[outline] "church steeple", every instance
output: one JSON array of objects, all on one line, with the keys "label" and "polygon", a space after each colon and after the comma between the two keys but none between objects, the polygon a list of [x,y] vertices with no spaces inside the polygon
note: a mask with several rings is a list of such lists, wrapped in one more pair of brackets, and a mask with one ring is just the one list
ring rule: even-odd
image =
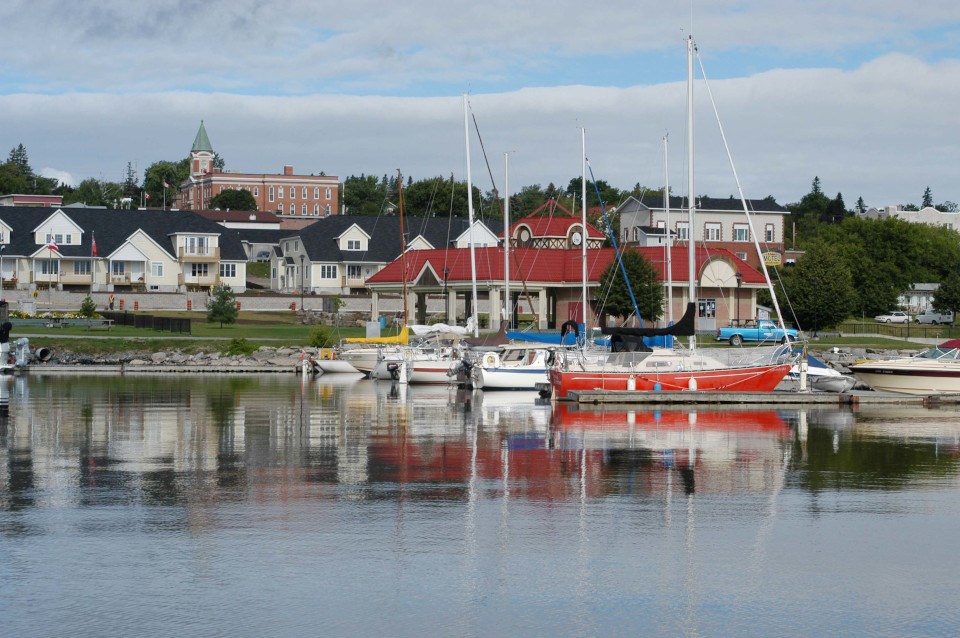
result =
[{"label": "church steeple", "polygon": [[213,150],[204,126],[203,119],[201,123],[192,147],[192,152],[204,151],[212,153]]},{"label": "church steeple", "polygon": [[194,177],[200,177],[212,171],[212,162],[214,155],[213,150],[204,126],[203,120],[202,120],[191,150],[191,175]]}]

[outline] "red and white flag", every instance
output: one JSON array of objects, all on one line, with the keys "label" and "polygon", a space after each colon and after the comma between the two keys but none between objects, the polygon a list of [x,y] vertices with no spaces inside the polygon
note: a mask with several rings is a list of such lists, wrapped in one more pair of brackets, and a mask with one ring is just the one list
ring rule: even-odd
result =
[{"label": "red and white flag", "polygon": [[162,183],[164,188],[170,188],[170,184],[168,182],[164,181]]},{"label": "red and white flag", "polygon": [[48,249],[59,254],[60,252],[54,238],[51,235],[51,238],[47,246]]},{"label": "red and white flag", "polygon": [[151,199],[151,195],[149,193],[145,193],[145,199],[149,201]]},{"label": "red and white flag", "polygon": [[92,256],[97,258],[98,254],[97,246],[95,238],[93,238],[92,241]]}]

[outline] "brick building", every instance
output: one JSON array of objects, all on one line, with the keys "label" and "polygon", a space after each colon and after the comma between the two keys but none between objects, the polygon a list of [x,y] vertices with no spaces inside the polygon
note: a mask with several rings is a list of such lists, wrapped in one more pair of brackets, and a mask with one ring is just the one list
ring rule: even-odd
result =
[{"label": "brick building", "polygon": [[337,176],[317,175],[296,175],[292,165],[284,166],[281,174],[224,172],[214,166],[214,152],[202,121],[191,150],[191,176],[179,186],[177,205],[182,210],[200,210],[211,209],[210,200],[225,189],[246,190],[252,194],[259,210],[272,212],[283,218],[315,218],[339,214],[338,205],[339,182]]}]

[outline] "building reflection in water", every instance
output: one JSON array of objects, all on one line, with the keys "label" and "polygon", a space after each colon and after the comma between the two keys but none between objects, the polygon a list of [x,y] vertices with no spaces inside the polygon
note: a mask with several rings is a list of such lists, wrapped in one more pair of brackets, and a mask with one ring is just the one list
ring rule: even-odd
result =
[{"label": "building reflection in water", "polygon": [[911,432],[932,443],[915,447],[895,473],[904,479],[929,464],[929,455],[957,459],[957,432],[939,432],[950,420],[937,413],[919,420],[915,409],[850,412],[814,410],[641,409],[542,403],[534,393],[490,393],[463,391],[453,387],[405,386],[334,375],[304,380],[279,377],[62,377],[4,378],[0,384],[0,486],[5,510],[67,499],[84,505],[137,500],[154,505],[199,505],[228,500],[262,502],[336,498],[420,498],[445,502],[475,498],[478,488],[494,496],[543,501],[565,501],[623,495],[776,494],[782,487],[786,470],[805,466],[809,489],[818,489],[818,472],[836,462],[852,462],[837,449],[869,440],[872,446],[890,445]]}]

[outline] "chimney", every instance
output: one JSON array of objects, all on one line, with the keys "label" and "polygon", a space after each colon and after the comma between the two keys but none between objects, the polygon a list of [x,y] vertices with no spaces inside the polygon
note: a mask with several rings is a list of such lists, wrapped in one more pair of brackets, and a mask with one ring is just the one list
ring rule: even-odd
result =
[{"label": "chimney", "polygon": [[293,171],[293,166],[291,165],[285,165],[283,174],[286,176],[291,176],[294,174]]}]

